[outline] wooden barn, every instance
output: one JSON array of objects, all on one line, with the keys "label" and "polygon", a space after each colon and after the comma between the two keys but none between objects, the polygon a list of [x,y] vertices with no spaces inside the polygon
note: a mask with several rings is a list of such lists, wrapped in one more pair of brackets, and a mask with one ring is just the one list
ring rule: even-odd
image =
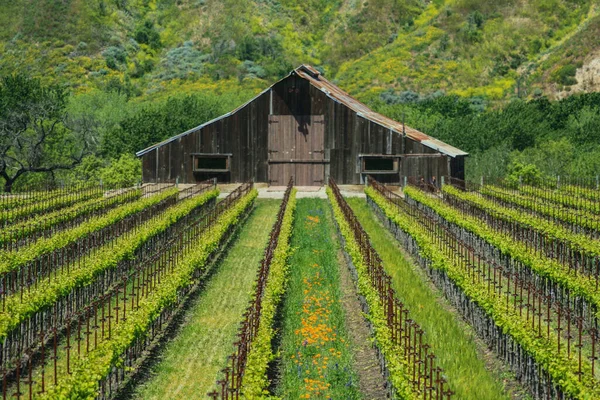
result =
[{"label": "wooden barn", "polygon": [[137,156],[142,158],[144,182],[161,182],[177,180],[181,183],[192,183],[215,177],[221,182],[241,182],[245,181],[264,182],[277,186],[285,185],[292,175],[299,186],[322,186],[331,175],[339,184],[361,184],[368,174],[383,182],[402,183],[407,178],[425,178],[448,176],[464,179],[464,161],[467,153],[373,111],[327,80],[314,67],[302,65],[245,104],[227,114],[138,152]]}]

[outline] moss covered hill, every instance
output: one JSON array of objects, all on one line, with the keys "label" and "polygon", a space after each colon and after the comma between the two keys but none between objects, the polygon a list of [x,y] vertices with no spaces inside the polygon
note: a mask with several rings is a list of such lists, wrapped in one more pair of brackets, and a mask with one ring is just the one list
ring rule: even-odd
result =
[{"label": "moss covered hill", "polygon": [[[259,80],[272,80],[283,75],[301,62],[332,68],[359,57],[389,42],[390,38],[422,12],[423,6],[416,1],[375,0],[369,4],[326,0],[283,1],[267,0],[251,1],[223,0],[0,0],[0,72],[26,71],[47,81],[58,81],[74,87],[77,91],[118,86],[143,94],[184,89],[192,90],[205,89],[227,90],[239,86],[262,87],[265,83]],[[352,32],[352,38],[348,38],[346,32]]]},{"label": "moss covered hill", "polygon": [[338,80],[348,83],[349,90],[378,92],[390,86],[421,92],[440,90],[465,96],[481,96],[490,99],[501,99],[513,94],[536,96],[544,93],[552,97],[562,97],[569,92],[599,90],[600,81],[594,82],[592,70],[598,68],[600,44],[597,40],[600,26],[597,6],[594,1],[522,0],[459,0],[455,1],[433,1],[412,22],[411,26],[399,32],[392,42],[372,51],[364,57],[344,63],[337,72]]},{"label": "moss covered hill", "polygon": [[124,0],[0,0],[0,74],[23,71],[47,81],[65,83],[81,93],[96,88],[119,88],[135,95],[143,95],[203,90],[218,91],[238,90],[242,87],[255,90],[281,76],[300,63],[310,63],[322,68],[343,87],[366,100],[390,88],[427,93],[439,90],[462,95],[502,99],[515,93],[518,85],[528,95],[545,93],[560,97],[569,91],[595,90],[600,84],[593,78],[599,67],[600,46],[597,40],[600,21],[594,1],[584,0],[435,0],[431,2],[415,0]]}]

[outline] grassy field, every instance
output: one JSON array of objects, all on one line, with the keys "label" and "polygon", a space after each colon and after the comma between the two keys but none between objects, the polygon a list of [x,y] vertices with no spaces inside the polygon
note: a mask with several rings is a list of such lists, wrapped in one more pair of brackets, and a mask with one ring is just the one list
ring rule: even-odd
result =
[{"label": "grassy field", "polygon": [[188,312],[184,325],[174,340],[167,345],[160,361],[152,369],[150,379],[138,387],[134,397],[138,399],[187,399],[206,398],[205,394],[214,388],[216,380],[220,378],[220,370],[225,366],[227,357],[233,350],[233,342],[247,304],[258,267],[280,204],[280,200],[257,200],[256,208],[242,229],[238,237],[204,290]]},{"label": "grassy field", "polygon": [[380,223],[368,207],[364,199],[349,198],[348,202],[371,239],[372,244],[380,255],[387,271],[392,276],[394,287],[404,304],[408,306],[411,317],[417,321],[426,332],[427,342],[432,346],[438,362],[443,369],[451,387],[456,393],[456,398],[465,399],[496,399],[511,398],[507,392],[514,389],[505,387],[510,380],[499,371],[492,372],[488,369],[492,363],[486,367],[486,359],[490,361],[484,350],[483,345],[477,345],[473,331],[464,323],[441,296],[428,282],[426,275],[417,267],[406,260],[400,250],[395,239]]},{"label": "grassy field", "polygon": [[345,318],[341,303],[340,282],[337,254],[340,245],[332,239],[333,223],[330,210],[326,201],[318,199],[302,199],[298,201],[295,227],[292,239],[292,247],[296,249],[290,260],[291,269],[289,286],[282,313],[283,325],[281,344],[281,355],[280,378],[277,390],[278,395],[286,399],[316,398],[325,399],[357,399],[362,397],[358,388],[357,377],[353,367],[354,351],[348,340]]}]

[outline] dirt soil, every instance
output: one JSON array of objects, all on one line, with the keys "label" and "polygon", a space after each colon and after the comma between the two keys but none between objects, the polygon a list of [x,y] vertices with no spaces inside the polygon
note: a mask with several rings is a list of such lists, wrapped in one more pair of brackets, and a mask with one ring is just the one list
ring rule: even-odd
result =
[{"label": "dirt soil", "polygon": [[359,380],[359,387],[364,396],[365,400],[383,399],[387,398],[386,382],[381,372],[375,349],[371,346],[371,336],[369,328],[361,310],[361,305],[357,296],[355,286],[340,249],[338,256],[340,271],[341,294],[342,294],[341,302],[344,309],[348,334],[354,350],[355,358],[354,364]]}]

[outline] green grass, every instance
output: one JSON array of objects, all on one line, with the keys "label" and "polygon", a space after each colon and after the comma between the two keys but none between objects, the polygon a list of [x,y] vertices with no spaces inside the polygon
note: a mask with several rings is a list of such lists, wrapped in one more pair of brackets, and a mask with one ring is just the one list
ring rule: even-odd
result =
[{"label": "green grass", "polygon": [[220,372],[227,362],[227,356],[233,352],[233,345],[242,315],[247,305],[256,275],[271,228],[275,220],[280,200],[257,200],[256,208],[242,229],[239,236],[200,296],[194,303],[186,316],[184,325],[173,341],[166,346],[160,361],[152,368],[150,380],[137,388],[134,398],[143,399],[191,399],[202,398],[215,387],[216,380],[221,378]]},{"label": "green grass", "polygon": [[283,325],[281,344],[281,378],[276,393],[284,399],[312,398],[333,399],[356,399],[361,398],[353,365],[353,352],[348,340],[343,309],[340,300],[341,296],[338,258],[339,245],[333,234],[333,223],[330,209],[326,201],[318,199],[300,199],[297,205],[295,225],[291,243],[295,251],[290,260],[291,268],[289,286],[282,313]]},{"label": "green grass", "polygon": [[363,199],[349,198],[348,202],[365,230],[369,235],[372,244],[381,257],[387,272],[392,276],[394,288],[402,301],[409,309],[411,318],[418,322],[425,331],[427,343],[431,345],[439,366],[443,369],[456,398],[465,399],[502,399],[509,398],[503,385],[503,377],[489,371],[475,342],[475,333],[462,322],[456,313],[452,312],[441,297],[440,293],[430,286],[424,273],[406,259],[400,251],[395,239],[381,224]]}]

